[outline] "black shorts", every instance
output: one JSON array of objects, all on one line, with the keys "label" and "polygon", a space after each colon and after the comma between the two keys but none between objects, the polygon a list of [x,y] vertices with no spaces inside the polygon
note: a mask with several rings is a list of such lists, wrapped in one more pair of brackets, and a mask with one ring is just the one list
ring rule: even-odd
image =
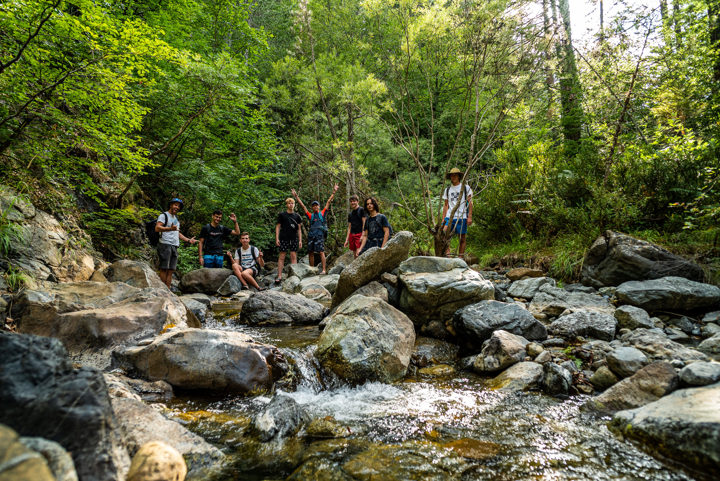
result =
[{"label": "black shorts", "polygon": [[158,243],[157,249],[159,260],[159,268],[162,270],[176,270],[178,259],[178,247],[176,246],[162,243]]},{"label": "black shorts", "polygon": [[294,252],[298,252],[299,243],[297,238],[290,240],[286,240],[280,239],[280,246],[279,248],[282,253],[287,251]]},{"label": "black shorts", "polygon": [[308,251],[311,252],[318,252],[316,253],[324,252],[324,236],[320,235],[322,236],[310,238],[308,240]]}]

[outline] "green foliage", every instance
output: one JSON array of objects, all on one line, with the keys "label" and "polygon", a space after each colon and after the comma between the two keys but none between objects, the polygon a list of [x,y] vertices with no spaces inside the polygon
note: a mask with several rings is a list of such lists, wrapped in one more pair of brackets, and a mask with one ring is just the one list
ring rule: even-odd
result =
[{"label": "green foliage", "polygon": [[10,292],[18,292],[30,283],[31,279],[29,275],[20,268],[9,265],[7,269],[3,275],[4,280],[7,285]]},{"label": "green foliage", "polygon": [[0,212],[0,257],[6,257],[11,253],[13,245],[22,241],[22,231],[18,225],[7,218],[8,213],[12,206],[11,206]]},{"label": "green foliage", "polygon": [[90,235],[96,248],[102,252],[111,259],[133,257],[137,257],[143,249],[144,243],[143,225],[145,221],[157,218],[158,212],[150,209],[131,206],[123,209],[104,208],[98,211],[85,214],[83,220],[85,228]]}]

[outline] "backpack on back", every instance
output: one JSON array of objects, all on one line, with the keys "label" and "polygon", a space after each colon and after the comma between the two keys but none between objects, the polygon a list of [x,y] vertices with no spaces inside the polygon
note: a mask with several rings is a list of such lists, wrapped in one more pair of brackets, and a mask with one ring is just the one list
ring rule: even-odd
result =
[{"label": "backpack on back", "polygon": [[[161,237],[161,233],[156,231],[155,228],[157,224],[157,219],[153,220],[145,223],[145,230],[150,246],[157,246]],[[167,227],[168,219],[167,213],[163,212],[162,216],[163,215],[165,219],[164,226]]]},{"label": "backpack on back", "polygon": [[[323,234],[326,239],[329,231],[327,223],[326,217],[322,215],[319,211],[318,213],[312,213],[311,215],[310,222],[311,230],[316,218],[321,222],[319,229]],[[314,217],[317,215],[319,217]]]}]

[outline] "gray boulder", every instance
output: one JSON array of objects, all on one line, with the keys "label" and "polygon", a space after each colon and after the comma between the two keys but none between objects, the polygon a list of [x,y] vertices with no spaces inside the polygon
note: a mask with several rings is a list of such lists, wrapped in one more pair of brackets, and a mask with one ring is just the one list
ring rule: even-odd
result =
[{"label": "gray boulder", "polygon": [[407,258],[414,237],[412,233],[407,231],[401,231],[394,235],[383,248],[371,248],[348,265],[340,274],[336,291],[333,296],[332,307],[337,306],[353,293],[357,289],[378,277],[384,272],[391,271]]},{"label": "gray boulder", "polygon": [[336,290],[339,277],[339,275],[335,274],[330,274],[326,275],[318,276],[313,276],[302,278],[297,287],[295,287],[295,292],[300,292],[309,286],[313,285],[317,285],[321,286],[325,289],[332,294]]},{"label": "gray boulder", "polygon": [[608,341],[614,340],[617,322],[614,316],[608,313],[593,311],[576,311],[558,318],[548,326],[548,330],[551,334],[562,337],[566,339],[574,339],[580,337],[588,337]]},{"label": "gray boulder", "polygon": [[318,324],[322,319],[326,309],[322,304],[301,295],[290,294],[278,291],[267,290],[255,293],[243,304],[241,315],[241,322],[251,325],[265,326],[270,325],[286,325],[291,324],[295,325]]},{"label": "gray boulder", "polygon": [[218,288],[216,292],[218,296],[222,296],[224,297],[231,296],[236,293],[242,290],[242,284],[238,278],[234,275],[227,277],[223,283]]},{"label": "gray boulder", "polygon": [[550,395],[566,395],[569,393],[572,386],[573,377],[571,372],[564,367],[551,362],[543,364],[543,375],[541,383],[541,386],[544,392]]},{"label": "gray boulder", "polygon": [[386,302],[389,302],[388,290],[383,285],[376,281],[372,281],[358,289],[353,295],[362,295],[368,297],[375,297],[381,299]]},{"label": "gray boulder", "polygon": [[579,292],[569,292],[559,288],[546,284],[541,287],[534,297],[528,308],[531,313],[537,318],[542,319],[558,316],[566,312],[587,311],[592,311],[604,313],[613,315],[615,309],[606,298],[598,295]]},{"label": "gray boulder", "polygon": [[684,367],[679,373],[680,380],[683,384],[691,386],[702,386],[712,384],[720,380],[720,363],[712,362],[701,362],[695,362]]},{"label": "gray boulder", "polygon": [[610,369],[621,378],[629,377],[633,375],[649,362],[645,354],[641,351],[633,347],[619,347],[610,352],[605,356]]},{"label": "gray boulder", "polygon": [[524,361],[511,366],[487,383],[489,388],[507,391],[525,391],[538,388],[543,378],[543,367],[540,363]]},{"label": "gray boulder", "polygon": [[294,434],[304,425],[308,423],[310,419],[309,415],[298,403],[288,396],[282,395],[276,395],[257,417],[253,420],[253,430],[257,434],[260,441],[265,442],[275,439],[282,439]]},{"label": "gray boulder", "polygon": [[589,400],[584,404],[584,408],[604,412],[611,412],[640,407],[655,401],[668,394],[677,388],[679,380],[676,371],[669,362],[655,362],[644,367],[630,377],[624,379],[611,387],[601,394]]},{"label": "gray boulder", "polygon": [[234,275],[232,270],[223,268],[201,268],[188,272],[181,277],[180,288],[184,293],[202,293],[210,295],[215,295],[218,290],[226,280],[229,277]]},{"label": "gray boulder", "polygon": [[347,299],[328,319],[324,330],[319,338],[315,355],[322,365],[346,381],[357,384],[367,381],[393,382],[401,378],[406,374],[415,341],[415,333],[413,325],[406,315],[380,299],[356,295]]},{"label": "gray boulder", "polygon": [[592,244],[583,261],[581,276],[583,284],[590,285],[598,288],[605,286],[616,286],[628,281],[654,279],[660,278],[670,275],[678,276],[697,281],[702,281],[704,277],[703,271],[699,266],[684,259],[654,244],[612,231],[607,231]]},{"label": "gray boulder", "polygon": [[123,282],[137,288],[145,288],[149,287],[156,288],[167,288],[152,267],[144,262],[124,259],[119,260],[102,270],[102,274],[108,282]]},{"label": "gray boulder", "polygon": [[249,336],[237,332],[212,330],[178,329],[159,336],[149,345],[129,348],[113,353],[119,365],[138,373],[150,381],[164,380],[176,388],[226,392],[246,393],[264,389],[270,389],[275,381],[284,375],[287,369],[287,365],[280,351],[274,346],[254,342]]},{"label": "gray boulder", "polygon": [[481,352],[474,361],[473,370],[478,373],[488,373],[497,372],[505,369],[516,363],[523,361],[527,355],[526,348],[529,341],[522,337],[502,330],[498,330],[493,332],[491,336],[484,344]]},{"label": "gray boulder", "polygon": [[506,294],[515,298],[532,299],[542,286],[547,285],[554,287],[556,287],[556,282],[554,279],[546,277],[538,277],[534,278],[530,278],[518,280],[512,283]]},{"label": "gray boulder", "polygon": [[629,439],[641,442],[644,449],[656,454],[669,457],[706,473],[720,472],[720,387],[720,382],[708,386],[679,390],[656,401],[639,408],[616,413],[608,427],[613,431]]},{"label": "gray boulder", "polygon": [[604,390],[610,387],[615,384],[619,381],[616,375],[606,366],[602,366],[590,377],[590,381],[598,390]]},{"label": "gray boulder", "polygon": [[643,352],[652,360],[664,360],[669,362],[674,360],[678,360],[685,363],[693,361],[707,361],[708,357],[704,354],[694,349],[686,347],[676,342],[670,340],[662,331],[655,329],[650,330],[640,328],[625,334],[619,338],[624,344],[632,346]]},{"label": "gray boulder", "polygon": [[318,276],[319,271],[318,267],[310,266],[308,264],[300,263],[295,264],[289,264],[289,276],[295,276],[302,280],[308,277],[314,276]]},{"label": "gray boulder", "polygon": [[624,305],[617,308],[614,314],[618,322],[618,329],[631,329],[642,328],[651,329],[655,327],[648,313],[643,309],[634,306]]},{"label": "gray boulder", "polygon": [[698,350],[701,351],[716,360],[720,358],[720,334],[713,335],[714,336],[704,340],[698,345]]},{"label": "gray boulder", "polygon": [[660,310],[674,310],[689,311],[695,309],[712,307],[720,303],[720,288],[712,285],[693,281],[678,276],[671,276],[645,281],[631,281],[621,284],[616,291],[616,295],[622,302],[651,311]]},{"label": "gray boulder", "polygon": [[324,287],[320,285],[315,284],[311,284],[304,287],[299,293],[302,296],[319,303],[325,306],[330,306],[332,299],[332,294]]},{"label": "gray boulder", "polygon": [[523,337],[529,340],[543,340],[547,338],[547,328],[537,320],[525,309],[514,303],[510,304],[492,300],[485,300],[464,307],[456,311],[453,317],[453,324],[460,337],[465,345],[480,347],[496,330],[503,330]]},{"label": "gray boulder", "polygon": [[180,296],[180,299],[189,311],[191,311],[200,322],[204,322],[207,316],[209,303],[208,305],[194,298],[187,296]]},{"label": "gray boulder", "polygon": [[400,264],[398,277],[401,287],[399,306],[416,324],[421,325],[432,319],[446,320],[451,318],[456,310],[469,304],[494,298],[494,288],[492,282],[484,279],[475,271],[469,268],[463,259],[434,257],[411,257]]}]

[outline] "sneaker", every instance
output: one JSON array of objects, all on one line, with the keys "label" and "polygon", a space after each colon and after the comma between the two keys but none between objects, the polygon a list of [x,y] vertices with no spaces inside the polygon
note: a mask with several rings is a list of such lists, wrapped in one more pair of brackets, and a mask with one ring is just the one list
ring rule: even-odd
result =
[{"label": "sneaker", "polygon": [[247,285],[243,285],[241,288],[241,290],[249,290],[249,287]]},{"label": "sneaker", "polygon": [[274,282],[276,284],[280,284],[282,281],[282,279],[280,278],[276,278]]},{"label": "sneaker", "polygon": [[260,286],[256,289],[258,291],[256,292],[261,292],[266,290],[268,288]]}]

